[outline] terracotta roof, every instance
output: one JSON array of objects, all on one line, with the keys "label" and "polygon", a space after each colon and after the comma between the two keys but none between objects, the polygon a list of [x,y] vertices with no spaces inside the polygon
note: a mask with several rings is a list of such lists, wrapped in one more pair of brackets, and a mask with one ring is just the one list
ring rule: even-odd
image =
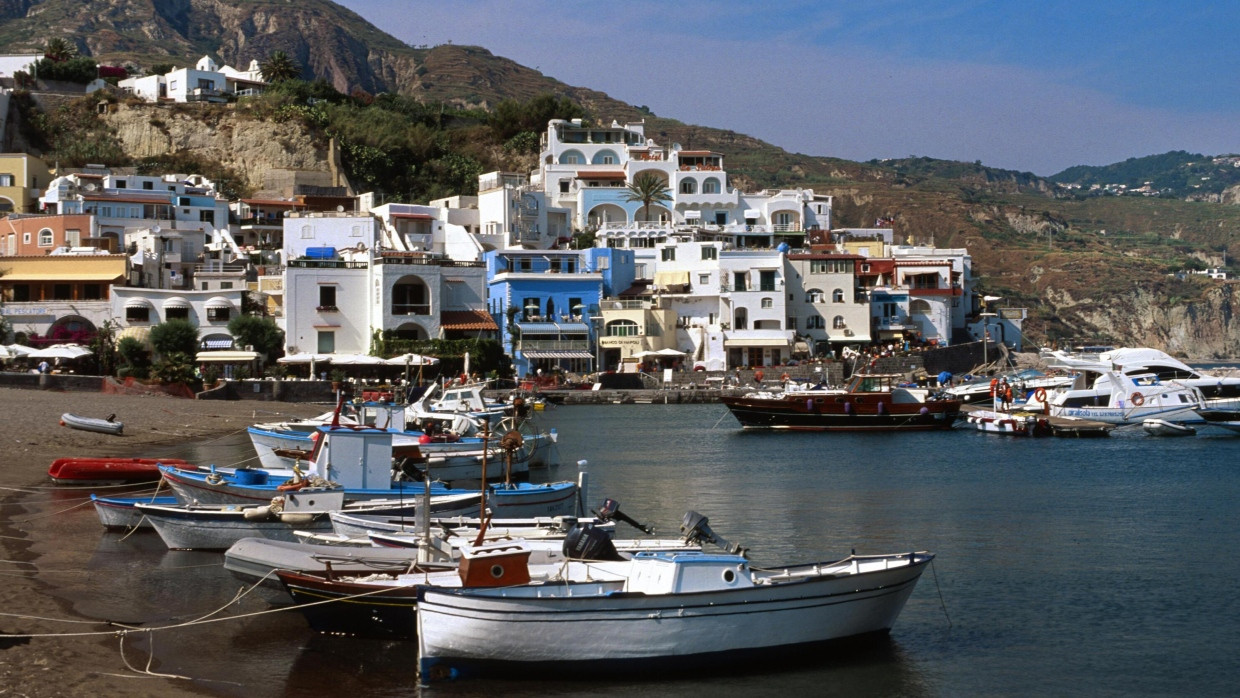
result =
[{"label": "terracotta roof", "polygon": [[718,153],[706,150],[682,150],[677,153],[681,157],[687,157],[685,156],[696,157],[718,155]]},{"label": "terracotta roof", "polygon": [[472,331],[484,330],[498,331],[498,327],[492,317],[483,310],[470,310],[468,311],[443,311],[440,315],[440,325],[443,330]]},{"label": "terracotta roof", "polygon": [[432,220],[435,220],[434,217],[428,214],[420,213],[394,213],[389,216],[394,219]]}]

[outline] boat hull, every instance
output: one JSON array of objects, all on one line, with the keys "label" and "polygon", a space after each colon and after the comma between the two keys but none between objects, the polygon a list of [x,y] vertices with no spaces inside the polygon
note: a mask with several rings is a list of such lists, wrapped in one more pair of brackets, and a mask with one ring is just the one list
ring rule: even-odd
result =
[{"label": "boat hull", "polygon": [[92,494],[91,498],[100,522],[105,528],[116,529],[151,528],[151,524],[135,506],[139,503],[146,503],[167,506],[176,504],[178,500],[174,496],[144,497],[102,497]]},{"label": "boat hull", "polygon": [[157,466],[161,464],[182,469],[195,469],[196,466],[181,459],[173,459],[90,457],[57,458],[49,467],[48,474],[57,484],[88,485],[149,482],[160,480],[161,474]]},{"label": "boat hull", "polygon": [[985,433],[1019,436],[1052,436],[1052,429],[1045,417],[1023,414],[1013,414],[991,411],[982,410],[969,413],[964,420],[978,431]]},{"label": "boat hull", "polygon": [[603,582],[466,590],[419,588],[417,622],[420,668],[424,680],[473,674],[519,674],[552,670],[559,673],[628,671],[645,668],[732,668],[742,658],[788,656],[789,650],[890,631],[931,556],[925,555],[910,564],[858,575],[824,575],[784,584],[766,584],[730,590],[679,594],[624,594],[623,583]]},{"label": "boat hull", "polygon": [[60,424],[75,429],[113,435],[121,435],[123,430],[123,423],[104,419],[84,417],[67,413],[61,415]]},{"label": "boat hull", "polygon": [[318,632],[395,640],[407,640],[416,637],[417,590],[411,586],[396,586],[389,588],[378,588],[374,585],[340,580],[329,581],[322,577],[285,570],[277,570],[276,575],[313,630]]},{"label": "boat hull", "polygon": [[945,400],[920,403],[892,403],[888,400],[843,394],[838,394],[819,398],[789,397],[779,398],[723,397],[722,401],[744,428],[833,431],[916,431],[950,429],[960,413],[961,403],[957,400]]}]

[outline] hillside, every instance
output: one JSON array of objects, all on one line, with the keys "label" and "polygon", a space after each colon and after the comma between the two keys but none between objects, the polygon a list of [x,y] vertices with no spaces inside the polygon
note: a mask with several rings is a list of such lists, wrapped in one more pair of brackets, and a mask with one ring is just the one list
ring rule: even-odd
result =
[{"label": "hillside", "polygon": [[[303,67],[302,78],[324,81],[342,93],[335,103],[307,111],[302,94],[301,123],[287,120],[288,109],[260,112],[241,104],[206,109],[129,106],[99,122],[90,104],[82,105],[47,152],[88,145],[95,161],[212,163],[241,190],[254,189],[265,167],[308,166],[327,152],[323,115],[356,120],[356,127],[331,133],[343,140],[345,165],[361,185],[408,188],[386,192],[395,200],[414,191],[423,200],[461,186],[477,168],[521,166],[529,161],[511,156],[486,124],[486,113],[505,100],[527,102],[539,94],[567,98],[601,122],[645,120],[647,133],[658,141],[724,153],[733,186],[745,189],[802,186],[835,196],[835,225],[865,228],[881,217],[894,219],[897,238],[968,248],[985,292],[1004,296],[1006,304],[1031,307],[1028,336],[1037,343],[1078,339],[1152,345],[1195,357],[1240,357],[1240,328],[1231,328],[1232,284],[1199,280],[1175,281],[1166,274],[1189,267],[1219,266],[1240,252],[1231,234],[1240,228],[1240,206],[1219,205],[1235,187],[1185,202],[1184,197],[1067,197],[1052,181],[1023,173],[925,158],[862,163],[790,153],[743,134],[665,119],[586,87],[571,86],[478,47],[450,45],[416,50],[389,36],[350,11],[325,0],[42,0],[0,0],[0,40],[6,53],[39,48],[48,37],[63,36],[103,63],[148,66],[158,62],[189,66],[205,53],[238,67],[283,50]],[[1127,172],[1140,180],[1155,161],[1108,173],[1074,168],[1052,179],[1082,183]],[[418,121],[409,105],[439,103],[459,109]],[[408,172],[362,171],[365,159],[409,164]],[[415,133],[415,145],[394,150],[387,133]],[[280,122],[247,138],[245,121]],[[399,94],[404,102],[368,99],[381,93]],[[1165,168],[1181,167],[1178,157],[1157,160]],[[1193,163],[1211,160],[1184,153]],[[382,120],[371,110],[385,104]]]},{"label": "hillside", "polygon": [[1052,176],[1051,181],[1066,185],[1076,185],[1081,193],[1143,195],[1229,203],[1240,203],[1240,155],[1209,156],[1181,151],[1173,151],[1164,154],[1133,158],[1106,166],[1076,166]]}]

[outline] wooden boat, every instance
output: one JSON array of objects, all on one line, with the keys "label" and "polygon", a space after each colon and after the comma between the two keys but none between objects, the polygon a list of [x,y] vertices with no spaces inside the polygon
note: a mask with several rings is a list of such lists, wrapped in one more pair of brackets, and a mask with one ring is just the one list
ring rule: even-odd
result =
[{"label": "wooden boat", "polygon": [[965,421],[979,431],[986,433],[1002,434],[1020,436],[1052,436],[1052,430],[1048,419],[1043,415],[1026,412],[1005,412],[989,410],[974,410],[967,414]]},{"label": "wooden boat", "polygon": [[737,662],[785,660],[794,656],[821,656],[820,650],[837,641],[889,632],[933,554],[923,552],[883,555],[853,555],[827,562],[756,568],[734,548],[730,555],[699,551],[641,552],[626,561],[588,563],[589,577],[573,576],[500,587],[475,587],[464,581],[461,587],[417,586],[417,638],[422,681],[474,674],[615,674],[646,670],[718,669],[735,667]]},{"label": "wooden boat", "polygon": [[900,374],[857,374],[845,390],[817,389],[791,389],[775,394],[760,392],[739,396],[722,396],[722,401],[744,428],[764,428],[798,430],[847,431],[894,431],[948,429],[959,415],[962,403],[925,389],[898,385],[903,378]]},{"label": "wooden boat", "polygon": [[115,435],[121,435],[123,428],[123,423],[115,421],[114,414],[105,419],[80,416],[69,413],[63,413],[60,420],[60,424],[74,429],[82,430]]},{"label": "wooden boat", "polygon": [[48,474],[58,484],[86,485],[157,481],[161,476],[158,466],[162,464],[175,469],[196,469],[196,466],[182,459],[127,458],[115,457],[68,457],[54,460],[49,467]]},{"label": "wooden boat", "polygon": [[111,497],[101,497],[91,493],[91,499],[101,523],[105,528],[116,529],[151,528],[151,524],[135,506],[140,503],[168,506],[178,504],[175,496]]},{"label": "wooden boat", "polygon": [[1143,429],[1148,433],[1155,436],[1191,436],[1196,434],[1197,430],[1193,427],[1186,424],[1155,418],[1145,419],[1142,423]]}]

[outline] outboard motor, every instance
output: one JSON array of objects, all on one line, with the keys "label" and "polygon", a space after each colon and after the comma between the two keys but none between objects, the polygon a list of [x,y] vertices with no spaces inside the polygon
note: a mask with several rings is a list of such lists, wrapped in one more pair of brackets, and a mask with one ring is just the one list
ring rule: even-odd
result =
[{"label": "outboard motor", "polygon": [[626,523],[649,535],[654,535],[654,529],[646,526],[634,520],[619,510],[619,504],[615,499],[606,498],[601,508],[597,511],[593,512],[600,520],[605,521],[615,520]]},{"label": "outboard motor", "polygon": [[685,514],[680,529],[687,544],[696,544],[711,543],[733,554],[745,555],[747,549],[720,537],[711,530],[708,525],[708,518],[694,511],[690,511]]},{"label": "outboard motor", "polygon": [[564,555],[568,558],[574,560],[619,561],[623,560],[616,550],[609,534],[605,531],[597,528],[591,523],[575,525],[566,535],[562,549]]}]

